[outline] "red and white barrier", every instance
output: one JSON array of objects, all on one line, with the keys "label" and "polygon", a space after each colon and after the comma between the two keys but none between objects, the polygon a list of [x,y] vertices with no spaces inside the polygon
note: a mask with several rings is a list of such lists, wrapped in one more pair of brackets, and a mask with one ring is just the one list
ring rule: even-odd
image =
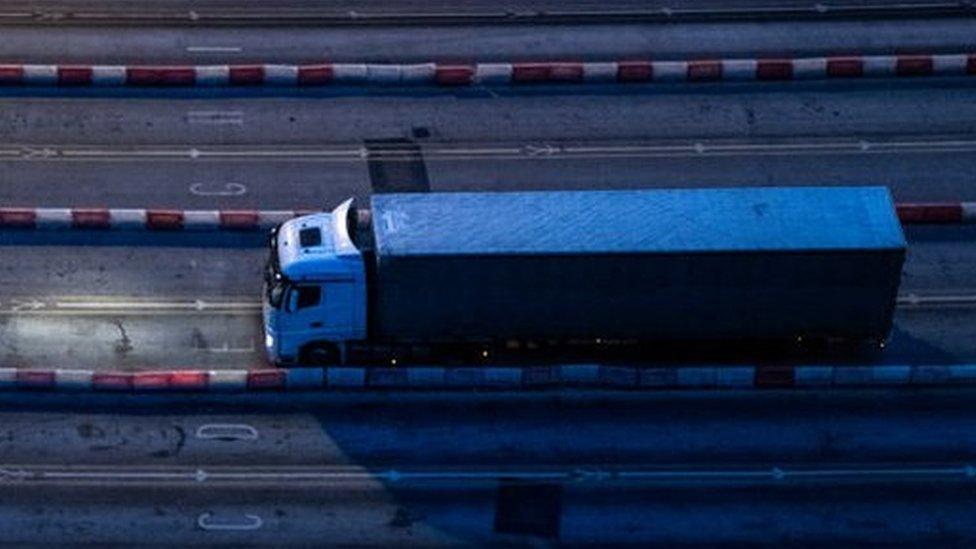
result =
[{"label": "red and white barrier", "polygon": [[[202,231],[231,230],[247,231],[266,230],[294,217],[315,212],[311,210],[176,210],[166,209],[32,208],[0,207],[0,229],[27,229],[50,230],[76,229],[103,230]],[[898,214],[903,224],[965,224],[976,223],[976,202],[949,202],[943,203],[901,203],[896,205]]]},{"label": "red and white barrier", "polygon": [[235,230],[250,231],[269,229],[291,218],[312,212],[303,210],[183,210],[159,209],[36,208],[18,208],[0,207],[0,228],[39,229],[87,229],[189,231]]},{"label": "red and white barrier", "polygon": [[976,53],[928,55],[862,55],[786,58],[732,58],[669,60],[632,59],[583,62],[556,60],[516,62],[383,64],[379,63],[352,63],[201,65],[88,65],[0,64],[0,85],[51,86],[245,86],[263,85],[286,86],[320,86],[338,84],[394,86],[399,85],[430,85],[453,86],[526,84],[536,83],[645,82],[785,81],[794,80],[880,77],[958,76],[976,74]]},{"label": "red and white barrier", "polygon": [[465,367],[422,366],[392,367],[385,366],[236,370],[109,371],[73,369],[28,369],[0,368],[0,389],[64,391],[127,392],[189,392],[193,391],[236,392],[306,390],[480,390],[509,391],[575,388],[648,391],[671,390],[737,390],[914,387],[976,385],[976,365],[961,365],[735,366],[638,367],[595,364],[575,364],[552,366],[510,367],[469,366]]},{"label": "red and white barrier", "polygon": [[976,223],[976,202],[948,202],[944,203],[901,203],[896,205],[899,218],[903,224],[967,224]]}]

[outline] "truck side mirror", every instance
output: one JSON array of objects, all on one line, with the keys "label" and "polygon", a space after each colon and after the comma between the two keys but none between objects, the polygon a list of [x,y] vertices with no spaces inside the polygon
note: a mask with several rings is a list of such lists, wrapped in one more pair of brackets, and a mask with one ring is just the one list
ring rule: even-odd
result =
[{"label": "truck side mirror", "polygon": [[293,312],[297,310],[298,301],[300,292],[296,288],[292,288],[288,291],[287,302],[287,312]]}]

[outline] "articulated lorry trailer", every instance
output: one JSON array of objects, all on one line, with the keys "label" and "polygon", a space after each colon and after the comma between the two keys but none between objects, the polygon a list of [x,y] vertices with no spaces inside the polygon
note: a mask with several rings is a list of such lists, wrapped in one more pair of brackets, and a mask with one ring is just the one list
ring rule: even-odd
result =
[{"label": "articulated lorry trailer", "polygon": [[267,354],[276,364],[323,364],[397,359],[418,349],[419,356],[442,349],[511,348],[538,342],[574,344],[731,342],[814,339],[883,344],[890,332],[906,245],[889,191],[881,187],[749,188],[663,190],[389,194],[371,196],[369,208],[356,208],[351,199],[332,211],[290,219],[272,232],[265,281],[263,315]]}]

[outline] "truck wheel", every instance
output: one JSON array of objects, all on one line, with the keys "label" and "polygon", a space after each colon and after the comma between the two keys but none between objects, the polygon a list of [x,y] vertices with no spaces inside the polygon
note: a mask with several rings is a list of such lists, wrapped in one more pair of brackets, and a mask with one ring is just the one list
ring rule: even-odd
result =
[{"label": "truck wheel", "polygon": [[334,365],[339,364],[341,356],[338,347],[334,344],[328,343],[312,344],[304,349],[302,355],[302,363],[318,366]]}]

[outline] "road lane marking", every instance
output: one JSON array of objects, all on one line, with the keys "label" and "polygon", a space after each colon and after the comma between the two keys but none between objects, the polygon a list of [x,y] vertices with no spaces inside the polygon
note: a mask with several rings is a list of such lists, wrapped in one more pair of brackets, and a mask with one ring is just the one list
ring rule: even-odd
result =
[{"label": "road lane marking", "polygon": [[186,51],[190,53],[241,53],[244,48],[237,46],[186,46]]},{"label": "road lane marking", "polygon": [[0,467],[6,474],[1,478],[21,482],[114,482],[239,483],[243,482],[320,483],[342,483],[380,480],[391,483],[473,482],[478,483],[512,479],[572,483],[610,483],[743,482],[779,483],[793,481],[886,480],[947,480],[969,482],[976,477],[976,467],[970,464],[940,466],[936,465],[911,467],[873,463],[860,466],[856,464],[808,468],[771,465],[730,468],[709,468],[625,467],[553,466],[531,467],[497,465],[463,468],[449,467],[369,469],[353,467],[281,466],[218,467],[190,469],[176,467],[160,468],[118,465],[95,468],[34,465],[16,465]]},{"label": "road lane marking", "polygon": [[246,347],[230,347],[229,343],[225,342],[220,347],[207,347],[203,349],[198,349],[213,354],[250,354],[255,352],[255,347],[252,340],[251,345]]},{"label": "road lane marking", "polygon": [[263,521],[258,515],[250,514],[243,514],[243,521],[226,521],[214,520],[212,513],[208,512],[199,515],[197,522],[198,526],[202,529],[210,531],[251,531],[260,529],[263,525]]},{"label": "road lane marking", "polygon": [[234,441],[239,440],[258,440],[259,436],[258,430],[252,426],[247,424],[232,424],[214,423],[199,426],[195,433],[196,438],[206,440]]},{"label": "road lane marking", "polygon": [[[238,183],[227,183],[222,185],[199,183],[195,183],[189,186],[190,193],[197,196],[240,196],[246,194],[247,190],[245,185]],[[216,188],[208,188],[208,186],[216,186]]]},{"label": "road lane marking", "polygon": [[220,125],[243,125],[244,121],[244,116],[243,111],[218,111],[187,111],[186,120],[191,124]]},{"label": "road lane marking", "polygon": [[940,295],[929,295],[910,293],[899,295],[896,303],[899,309],[917,309],[950,308],[971,307],[976,306],[976,294]]},{"label": "road lane marking", "polygon": [[[181,315],[250,315],[260,313],[262,301],[244,296],[233,298],[208,298],[160,300],[113,297],[76,299],[70,298],[41,298],[27,297],[0,299],[0,315],[6,316],[25,315],[54,315],[99,316],[174,314]],[[976,307],[976,293],[920,293],[912,292],[899,295],[896,302],[900,309],[947,309]],[[211,349],[212,352],[245,352],[243,348],[231,348],[227,344],[222,348]]]},{"label": "road lane marking", "polygon": [[[421,150],[426,160],[530,159],[615,158],[667,158],[761,156],[812,156],[828,154],[861,155],[944,153],[976,152],[976,139],[935,139],[874,142],[855,138],[826,141],[796,142],[727,142],[685,141],[642,143],[579,144],[548,142],[532,142],[519,145],[493,144],[423,145]],[[319,146],[296,147],[264,145],[258,146],[223,147],[217,146],[104,148],[76,146],[37,145],[0,149],[0,158],[11,160],[56,161],[73,160],[205,159],[263,160],[269,158],[321,161],[360,161],[367,157],[401,159],[395,152],[375,152],[370,156],[360,144],[324,144]],[[245,119],[242,111],[215,111],[190,111],[186,118],[191,124],[242,125]]]},{"label": "road lane marking", "polygon": [[257,300],[191,299],[166,301],[158,300],[133,300],[110,298],[83,300],[25,298],[0,299],[0,315],[5,316],[28,315],[80,316],[157,315],[169,314],[184,315],[253,315],[261,311],[261,302]]}]

